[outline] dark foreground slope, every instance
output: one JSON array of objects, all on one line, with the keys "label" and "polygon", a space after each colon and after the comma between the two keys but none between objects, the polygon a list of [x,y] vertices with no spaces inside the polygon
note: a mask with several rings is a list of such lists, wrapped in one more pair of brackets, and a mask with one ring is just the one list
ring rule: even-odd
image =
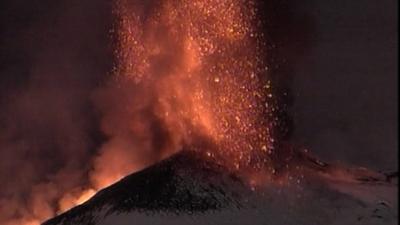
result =
[{"label": "dark foreground slope", "polygon": [[[294,177],[289,178],[289,186],[272,185],[256,190],[249,187],[236,176],[230,173],[223,167],[211,162],[192,152],[183,151],[168,159],[146,169],[128,176],[100,192],[87,202],[42,224],[44,225],[145,225],[149,224],[170,225],[247,225],[309,225],[313,224],[336,225],[358,224],[363,225],[383,224],[388,225],[397,224],[398,217],[397,210],[397,185],[392,183],[369,181],[353,181],[337,179],[328,172],[321,176],[311,176],[301,179]],[[314,168],[316,174],[321,172]]]},{"label": "dark foreground slope", "polygon": [[188,151],[184,151],[158,164],[128,176],[111,186],[102,190],[86,203],[71,210],[51,220],[47,221],[44,225],[62,224],[95,224],[96,215],[91,212],[103,210],[110,212],[125,212],[138,211],[148,213],[162,212],[175,213],[192,213],[216,210],[227,207],[240,207],[240,197],[247,191],[244,184],[233,174],[229,173],[222,167],[214,163],[205,160],[200,156]]}]

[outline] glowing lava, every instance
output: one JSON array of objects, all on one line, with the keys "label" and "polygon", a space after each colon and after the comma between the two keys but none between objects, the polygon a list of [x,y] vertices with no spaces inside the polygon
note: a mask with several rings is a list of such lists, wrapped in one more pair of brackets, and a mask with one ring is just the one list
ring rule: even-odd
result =
[{"label": "glowing lava", "polygon": [[[134,93],[136,98],[147,99],[140,102],[144,111],[151,105],[151,112],[160,121],[170,137],[168,147],[162,151],[169,153],[180,149],[184,145],[196,148],[200,137],[206,138],[216,146],[213,150],[199,146],[200,150],[209,151],[206,155],[218,159],[231,168],[238,169],[243,167],[262,168],[269,167],[270,157],[274,149],[273,129],[275,121],[271,87],[267,74],[268,67],[265,62],[265,39],[261,30],[262,22],[258,20],[255,1],[231,0],[218,1],[212,0],[151,1],[152,9],[137,2],[121,0],[117,2],[116,11],[120,19],[117,31],[119,43],[117,54],[119,63],[114,72],[120,85],[139,90]],[[132,130],[137,133],[136,127],[142,123],[139,118],[131,118]],[[125,105],[134,108],[138,106]]]},{"label": "glowing lava", "polygon": [[103,115],[102,130],[109,137],[94,162],[94,168],[90,175],[93,189],[98,190],[133,172],[155,163],[168,156],[183,149],[195,150],[235,171],[263,171],[271,175],[275,171],[272,158],[274,154],[274,129],[277,119],[274,115],[273,95],[265,58],[266,45],[261,22],[258,18],[257,6],[254,1],[236,0],[226,0],[222,1],[206,0],[151,1],[147,3],[125,0],[118,0],[115,5],[115,14],[118,19],[113,33],[116,38],[116,66],[112,72],[114,76],[108,85],[97,93],[95,98]]}]

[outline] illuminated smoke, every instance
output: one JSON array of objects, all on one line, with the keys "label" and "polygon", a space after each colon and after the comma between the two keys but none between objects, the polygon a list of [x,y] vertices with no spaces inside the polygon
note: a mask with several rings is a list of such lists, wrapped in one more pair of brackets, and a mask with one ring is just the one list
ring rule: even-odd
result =
[{"label": "illuminated smoke", "polygon": [[[64,151],[77,153],[59,157],[73,157],[66,166],[53,176],[47,177],[45,182],[34,182],[26,199],[8,198],[5,204],[0,204],[2,214],[1,223],[9,225],[30,225],[51,217],[85,201],[99,190],[127,175],[152,164],[184,148],[200,152],[233,170],[265,170],[273,172],[274,138],[274,127],[277,120],[274,115],[274,97],[266,63],[266,46],[264,34],[260,30],[263,24],[258,18],[256,2],[245,0],[223,0],[136,1],[116,0],[114,10],[117,20],[113,33],[116,38],[116,65],[107,84],[93,92],[93,101],[101,116],[100,127],[107,139],[90,160],[86,149],[92,146],[84,140],[89,139],[84,121],[81,126],[74,125],[74,119],[63,117],[74,116],[73,112],[60,114],[55,106],[54,112],[40,104],[37,116],[66,122],[62,125],[64,138],[60,142],[71,147]],[[37,99],[41,98],[41,91],[45,88],[39,79],[38,85],[31,94],[37,92]],[[32,179],[28,173],[34,168],[25,168],[27,179]],[[22,148],[30,148],[22,143],[16,143]],[[27,190],[12,190],[25,193]],[[30,105],[24,101],[23,106]],[[47,113],[43,116],[42,109]]]},{"label": "illuminated smoke", "polygon": [[[16,79],[18,83],[6,82],[7,90],[2,89],[0,99],[0,225],[36,225],[45,220],[52,217],[60,210],[59,201],[67,195],[77,199],[88,182],[87,173],[91,166],[91,160],[96,144],[96,123],[89,98],[97,84],[105,76],[104,71],[109,67],[103,57],[109,54],[104,47],[108,41],[107,34],[109,27],[105,18],[109,12],[108,4],[100,1],[60,1],[56,4],[41,0],[41,4],[13,1],[10,26],[16,26],[17,34],[12,33],[10,44],[6,49],[11,49],[10,57],[11,61],[7,68],[12,68],[10,72],[2,70],[2,77]],[[24,19],[21,23],[11,20],[15,17]],[[44,15],[36,15],[42,9],[46,9]],[[35,13],[34,17],[30,21],[29,13]],[[15,55],[18,59],[16,63],[13,62]],[[25,27],[18,27],[23,23]],[[67,205],[64,199],[62,204]]]}]

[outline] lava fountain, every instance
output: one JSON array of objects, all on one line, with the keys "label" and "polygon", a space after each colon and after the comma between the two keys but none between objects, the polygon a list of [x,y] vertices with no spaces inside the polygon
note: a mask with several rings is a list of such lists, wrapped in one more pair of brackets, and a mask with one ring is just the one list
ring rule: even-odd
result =
[{"label": "lava fountain", "polygon": [[[265,62],[266,46],[264,35],[261,31],[262,21],[258,20],[256,3],[252,1],[236,1],[231,0],[221,1],[206,0],[188,1],[151,1],[147,3],[120,0],[116,4],[116,12],[118,19],[116,32],[118,43],[116,54],[118,63],[114,71],[115,78],[112,82],[111,89],[99,94],[101,100],[111,92],[123,92],[124,100],[118,99],[119,95],[113,100],[118,111],[106,109],[103,124],[104,132],[110,135],[111,139],[103,153],[119,148],[120,142],[134,142],[137,150],[137,143],[145,154],[140,154],[140,162],[157,160],[179,150],[184,146],[206,152],[209,157],[222,160],[224,164],[233,169],[271,167],[271,156],[274,152],[274,125],[277,119],[274,115],[273,91],[268,76],[268,68]],[[116,121],[114,115],[122,111],[126,120]],[[210,143],[213,147],[204,148],[204,142]],[[122,173],[131,172],[133,167]],[[116,146],[111,143],[116,141]]]},{"label": "lava fountain", "polygon": [[116,66],[112,72],[113,76],[109,83],[94,95],[94,99],[102,114],[102,130],[108,137],[108,141],[101,147],[99,155],[94,159],[93,169],[90,174],[91,186],[89,190],[99,190],[118,180],[128,174],[150,165],[182,149],[198,151],[234,171],[261,170],[271,174],[275,172],[273,161],[275,143],[274,130],[277,119],[274,114],[274,96],[266,62],[266,42],[262,29],[263,23],[258,18],[257,6],[255,1],[234,0],[218,1],[211,0],[153,1],[143,2],[123,0],[117,0],[114,11],[117,19],[113,33],[116,40]]},{"label": "lava fountain", "polygon": [[145,3],[137,1],[119,0],[115,2],[114,12],[117,19],[112,33],[115,38],[115,53],[116,63],[109,83],[95,93],[93,98],[102,115],[101,128],[108,139],[101,147],[98,154],[93,161],[93,168],[90,174],[90,185],[75,195],[62,198],[59,213],[89,197],[97,191],[117,181],[127,175],[157,162],[180,150],[185,149],[196,151],[234,171],[262,171],[273,174],[275,171],[273,161],[275,143],[274,130],[277,118],[274,114],[274,96],[271,82],[268,77],[268,67],[266,63],[266,43],[262,29],[263,23],[258,18],[257,4],[253,1],[235,0],[216,1],[212,0],[148,1]]},{"label": "lava fountain", "polygon": [[345,175],[339,177],[369,176],[384,179],[380,175],[366,169],[349,172],[350,168],[328,165],[311,156],[306,150],[283,142],[277,138],[279,118],[276,114],[279,108],[269,73],[267,61],[267,40],[260,14],[258,1],[238,0],[179,0],[163,1],[155,0],[144,2],[124,0],[116,0],[114,10],[117,20],[113,33],[116,39],[115,55],[117,64],[112,72],[113,76],[107,86],[96,93],[94,99],[103,115],[102,130],[108,137],[95,160],[91,174],[91,189],[98,190],[133,172],[155,163],[178,151],[185,149],[196,151],[233,171],[241,174],[251,184],[259,182],[263,183],[267,180],[285,182],[285,178],[296,174],[302,176],[307,170],[320,171],[325,175],[343,171]]},{"label": "lava fountain", "polygon": [[113,11],[116,16],[115,28],[111,32],[115,40],[115,66],[110,80],[93,94],[93,100],[101,116],[101,127],[106,139],[91,162],[91,169],[87,173],[87,185],[77,187],[67,193],[58,194],[55,202],[34,205],[31,212],[26,212],[22,219],[7,221],[6,225],[35,225],[57,213],[61,213],[87,200],[99,190],[117,181],[123,177],[157,162],[182,149],[196,151],[234,171],[258,172],[262,171],[268,177],[276,173],[276,164],[282,164],[282,148],[277,148],[276,127],[279,119],[276,115],[277,106],[273,85],[270,79],[266,60],[268,56],[266,39],[263,29],[263,23],[260,19],[256,0],[153,0],[145,1],[115,0]]}]

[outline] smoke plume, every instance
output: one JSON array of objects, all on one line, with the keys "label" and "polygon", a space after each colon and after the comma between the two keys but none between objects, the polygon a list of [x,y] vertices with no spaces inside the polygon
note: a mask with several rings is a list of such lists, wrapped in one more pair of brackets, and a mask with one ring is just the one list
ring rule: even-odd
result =
[{"label": "smoke plume", "polygon": [[[103,78],[108,66],[105,56],[109,55],[107,48],[97,46],[107,46],[109,7],[106,3],[96,2],[96,6],[91,2],[77,4],[79,1],[68,1],[56,4],[51,1],[43,2],[35,7],[33,2],[27,5],[25,1],[12,1],[7,8],[11,18],[15,17],[14,26],[4,30],[1,46],[9,59],[2,67],[1,89],[0,136],[0,179],[2,184],[0,188],[0,224],[15,225],[38,224],[48,218],[53,216],[67,204],[65,199],[61,200],[67,194],[74,197],[87,182],[87,172],[90,168],[91,157],[98,141],[93,108],[90,98],[94,89]],[[14,14],[17,10],[21,14]],[[13,20],[7,17],[8,21]]]},{"label": "smoke plume", "polygon": [[[268,44],[263,28],[265,22],[259,17],[258,4],[253,1],[237,0],[215,1],[208,0],[153,1],[139,1],[117,0],[110,3],[106,1],[67,1],[61,6],[49,2],[46,7],[37,9],[39,14],[43,11],[51,13],[32,18],[32,22],[21,25],[22,39],[15,42],[27,42],[21,48],[26,58],[19,63],[30,70],[22,71],[12,68],[7,73],[21,73],[20,78],[6,82],[1,98],[0,129],[0,223],[8,225],[35,225],[88,199],[100,189],[131,173],[150,165],[184,148],[205,152],[206,156],[223,163],[232,170],[253,169],[275,172],[274,161],[279,155],[276,150],[277,130],[281,126],[277,114],[285,109],[278,107],[274,87],[269,75],[271,68],[266,64]],[[19,9],[25,5],[17,0],[13,8]]]}]

